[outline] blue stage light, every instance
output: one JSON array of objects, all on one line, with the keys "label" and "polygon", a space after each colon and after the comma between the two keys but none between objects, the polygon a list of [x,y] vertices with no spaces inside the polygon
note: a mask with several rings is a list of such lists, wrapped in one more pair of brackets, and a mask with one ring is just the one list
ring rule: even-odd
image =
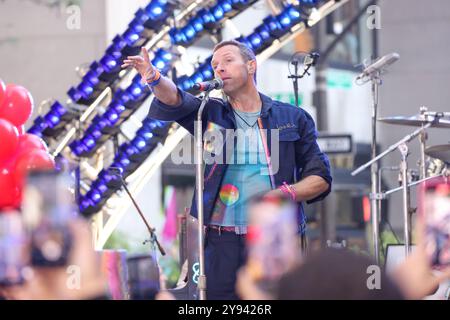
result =
[{"label": "blue stage light", "polygon": [[192,89],[192,87],[194,84],[194,82],[187,76],[182,76],[177,79],[177,84],[181,89],[185,91],[188,90]]},{"label": "blue stage light", "polygon": [[167,0],[154,0],[150,2],[150,3],[145,9],[145,10],[148,14],[152,20],[157,20],[161,17],[162,17],[167,6]]},{"label": "blue stage light", "polygon": [[210,27],[216,23],[216,20],[212,12],[206,9],[202,9],[198,11],[197,16],[201,18],[203,22],[204,27]]},{"label": "blue stage light", "polygon": [[265,25],[268,27],[270,35],[275,38],[279,38],[280,37],[286,33],[286,30],[284,30],[280,23],[276,18],[272,16],[269,16],[263,19],[264,26]]},{"label": "blue stage light", "polygon": [[123,104],[116,100],[114,100],[110,105],[110,107],[109,108],[116,111],[119,116],[126,110],[126,108]]},{"label": "blue stage light", "polygon": [[287,29],[291,27],[297,23],[301,21],[300,14],[300,12],[291,5],[288,5],[283,11],[280,15],[276,16],[281,25],[283,29]]},{"label": "blue stage light", "polygon": [[87,151],[87,150],[86,146],[79,141],[76,140],[71,143],[70,144],[69,146],[72,151],[76,156],[80,156]]},{"label": "blue stage light", "polygon": [[82,196],[80,199],[79,204],[79,209],[81,213],[85,212],[88,208],[94,207],[94,203],[93,205],[92,200],[86,197]]},{"label": "blue stage light", "polygon": [[148,14],[141,8],[135,13],[135,19],[141,23],[142,24],[143,24],[150,18]]},{"label": "blue stage light", "polygon": [[203,82],[204,80],[204,78],[200,71],[198,71],[194,73],[191,77],[192,80],[194,84],[196,83]]},{"label": "blue stage light", "polygon": [[256,52],[261,48],[263,44],[263,40],[261,36],[256,32],[254,32],[247,37],[251,45],[251,48]]},{"label": "blue stage light", "polygon": [[199,33],[203,31],[204,29],[203,22],[201,18],[197,16],[196,16],[190,20],[189,23],[191,25],[192,25],[196,32]]},{"label": "blue stage light", "polygon": [[126,90],[131,96],[133,100],[138,100],[143,97],[142,96],[144,92],[143,86],[141,84],[137,83],[132,83]]},{"label": "blue stage light", "polygon": [[217,4],[211,8],[211,13],[213,14],[215,21],[220,21],[224,16],[224,11],[220,4]]},{"label": "blue stage light", "polygon": [[231,4],[234,9],[240,10],[249,5],[249,0],[230,0]]},{"label": "blue stage light", "polygon": [[93,86],[97,86],[99,82],[98,75],[92,70],[91,70],[87,72],[83,78],[83,81],[86,81]]},{"label": "blue stage light", "polygon": [[55,112],[60,116],[62,116],[67,113],[67,109],[61,105],[58,101],[55,101],[50,108],[50,110]]},{"label": "blue stage light", "polygon": [[185,36],[187,43],[189,43],[194,39],[196,35],[196,31],[194,27],[192,25],[188,24],[186,26],[181,29],[181,31]]},{"label": "blue stage light", "polygon": [[96,140],[91,134],[88,134],[84,136],[81,141],[83,142],[81,143],[85,145],[87,150],[92,150],[95,146],[97,141]]},{"label": "blue stage light", "polygon": [[242,36],[238,38],[237,37],[236,41],[240,42],[246,45],[247,47],[251,49],[252,48],[252,44],[251,43],[248,39],[247,37],[242,37]]},{"label": "blue stage light", "polygon": [[81,92],[77,89],[73,87],[71,87],[67,93],[69,97],[70,97],[73,102],[77,102],[82,99],[83,96]]},{"label": "blue stage light", "polygon": [[111,110],[111,109],[107,111],[104,114],[105,119],[108,121],[109,126],[111,126],[111,127],[115,126],[119,119],[120,118],[118,114],[115,110]]},{"label": "blue stage light", "polygon": [[187,42],[186,35],[180,30],[176,28],[172,28],[169,32],[170,40],[171,38],[171,43],[175,45],[179,45],[183,44]]},{"label": "blue stage light", "polygon": [[118,69],[118,61],[112,56],[108,54],[106,54],[101,58],[100,63],[101,65],[106,72],[109,73],[116,71],[120,71]]},{"label": "blue stage light", "polygon": [[205,80],[209,80],[213,78],[214,76],[214,72],[212,67],[209,62],[205,62],[199,69],[202,75]]},{"label": "blue stage light", "polygon": [[229,0],[219,0],[218,4],[220,5],[225,15],[233,10],[231,1]]},{"label": "blue stage light", "polygon": [[95,126],[91,126],[87,131],[87,133],[88,133],[97,141],[101,138],[103,134],[102,133],[98,127],[94,125]]},{"label": "blue stage light", "polygon": [[57,114],[53,112],[48,112],[44,117],[44,118],[47,123],[49,128],[53,128],[57,126],[60,122],[60,116]]},{"label": "blue stage light", "polygon": [[93,85],[87,81],[83,80],[80,83],[77,88],[81,93],[83,97],[83,98],[87,99],[91,96],[94,91]]},{"label": "blue stage light", "polygon": [[270,32],[269,27],[263,24],[263,25],[258,26],[255,30],[260,36],[264,42],[266,42],[270,40],[273,40],[269,32]]}]

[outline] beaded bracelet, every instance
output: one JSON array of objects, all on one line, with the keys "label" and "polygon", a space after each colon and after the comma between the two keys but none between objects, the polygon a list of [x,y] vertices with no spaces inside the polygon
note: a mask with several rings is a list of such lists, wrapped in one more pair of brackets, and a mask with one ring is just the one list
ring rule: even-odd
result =
[{"label": "beaded bracelet", "polygon": [[160,82],[161,78],[161,73],[156,69],[155,68],[155,73],[153,77],[151,78],[147,78],[146,81],[147,85],[151,86],[151,87],[155,86]]},{"label": "beaded bracelet", "polygon": [[283,186],[282,184],[279,188],[283,193],[290,195],[293,201],[297,200],[296,199],[296,194],[294,189],[292,185],[290,185],[285,182],[283,182]]}]

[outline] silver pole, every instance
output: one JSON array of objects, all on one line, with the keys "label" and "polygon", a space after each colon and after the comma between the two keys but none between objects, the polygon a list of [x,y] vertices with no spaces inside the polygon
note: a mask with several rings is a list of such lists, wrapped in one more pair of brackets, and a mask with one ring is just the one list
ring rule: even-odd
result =
[{"label": "silver pole", "polygon": [[[379,264],[379,220],[379,208],[380,208],[376,195],[378,192],[378,162],[373,162],[371,166],[371,214],[372,231],[374,252],[375,259],[377,264]],[[376,72],[372,78],[372,96],[373,100],[372,117],[372,127],[371,156],[373,160],[376,156],[376,123],[377,119],[378,97],[378,88],[380,83],[379,76],[379,72]]]},{"label": "silver pole", "polygon": [[[421,155],[420,166],[420,179],[422,179],[426,178],[426,173],[425,156],[426,142],[427,138],[427,134],[425,130],[422,130],[419,138],[420,140]],[[424,106],[420,108],[420,112],[423,117],[425,117],[425,112],[427,112],[427,108]],[[423,129],[423,122],[422,124],[422,129]]]},{"label": "silver pole", "polygon": [[209,99],[209,92],[206,92],[197,114],[197,120],[195,129],[196,137],[196,179],[197,201],[198,225],[198,240],[199,262],[199,276],[198,280],[199,300],[206,300],[206,277],[205,272],[204,249],[204,225],[203,198],[204,181],[203,180],[203,148],[202,125],[202,114],[205,106]]},{"label": "silver pole", "polygon": [[408,167],[407,162],[408,151],[408,147],[406,143],[399,145],[398,149],[399,149],[402,158],[400,168],[401,166],[402,176],[403,206],[404,228],[405,253],[405,257],[409,256],[410,240],[410,234],[409,229],[410,225],[409,220],[409,200],[407,171]]}]

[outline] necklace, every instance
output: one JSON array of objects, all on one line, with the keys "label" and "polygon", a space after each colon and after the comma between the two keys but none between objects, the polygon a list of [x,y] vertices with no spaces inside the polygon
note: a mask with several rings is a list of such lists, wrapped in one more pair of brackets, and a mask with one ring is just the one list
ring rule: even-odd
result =
[{"label": "necklace", "polygon": [[253,128],[257,123],[257,119],[253,125],[251,125],[240,115],[234,110],[233,109],[233,113],[239,117],[249,128]]}]

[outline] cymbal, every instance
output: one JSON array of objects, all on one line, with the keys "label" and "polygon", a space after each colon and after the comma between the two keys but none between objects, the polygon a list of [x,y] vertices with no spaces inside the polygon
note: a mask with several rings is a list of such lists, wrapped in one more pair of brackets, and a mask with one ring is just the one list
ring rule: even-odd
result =
[{"label": "cymbal", "polygon": [[443,161],[443,162],[450,163],[450,144],[445,144],[443,145],[438,145],[427,147],[425,151],[425,154],[433,158],[439,159]]},{"label": "cymbal", "polygon": [[404,116],[396,116],[380,118],[379,117],[378,121],[390,124],[399,125],[410,126],[414,126],[419,127],[426,124],[430,122],[434,122],[432,125],[431,127],[438,128],[450,128],[450,119],[445,119],[441,118],[434,121],[436,118],[432,116],[425,116],[420,115],[408,116],[410,117]]}]

